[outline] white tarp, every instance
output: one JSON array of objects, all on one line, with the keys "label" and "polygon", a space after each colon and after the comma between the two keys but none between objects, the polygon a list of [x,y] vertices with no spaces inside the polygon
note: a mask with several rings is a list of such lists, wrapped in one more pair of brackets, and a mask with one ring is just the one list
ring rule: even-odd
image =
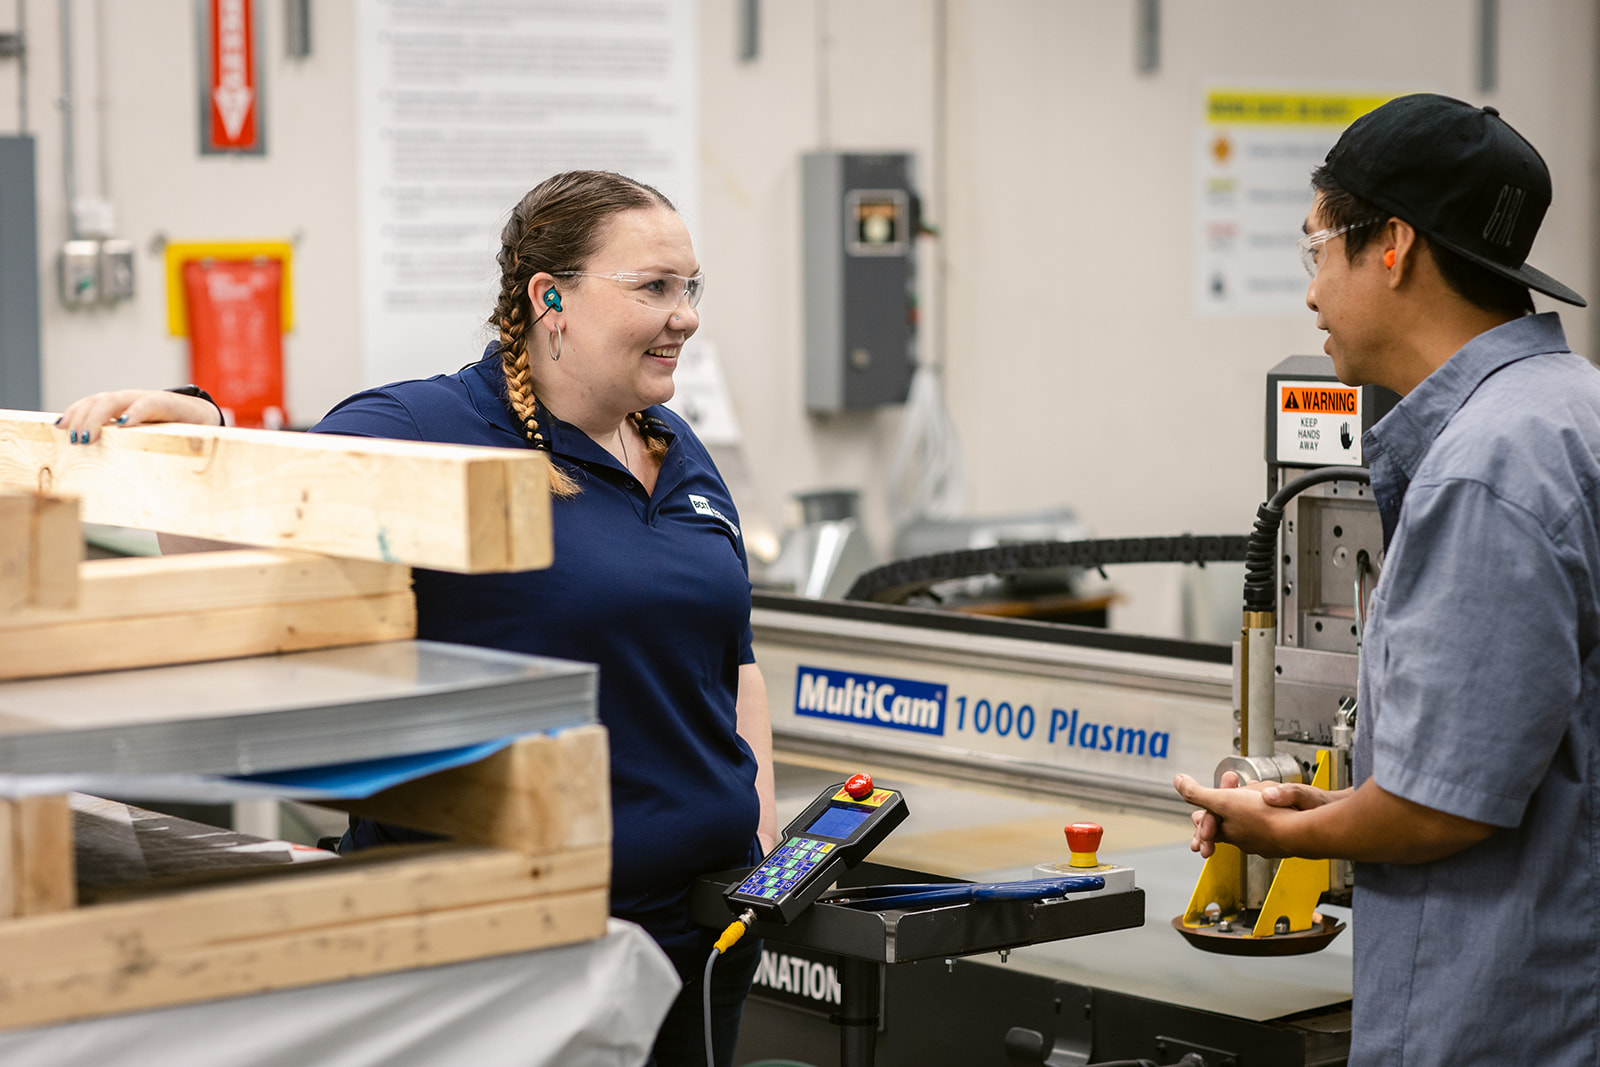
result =
[{"label": "white tarp", "polygon": [[335,1067],[625,1067],[644,1063],[657,1029],[681,984],[667,957],[639,927],[612,918],[604,938],[576,945],[166,1009],[0,1034],[0,1063],[13,1067]]}]

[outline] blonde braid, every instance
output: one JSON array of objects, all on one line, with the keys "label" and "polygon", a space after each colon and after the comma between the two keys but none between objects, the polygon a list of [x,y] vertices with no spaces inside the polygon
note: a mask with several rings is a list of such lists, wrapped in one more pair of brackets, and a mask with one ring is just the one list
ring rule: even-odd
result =
[{"label": "blonde braid", "polygon": [[642,410],[630,414],[629,418],[633,421],[640,436],[646,444],[649,455],[658,460],[664,459],[668,451],[669,447],[667,440],[663,437],[657,435],[648,425],[646,415]]}]

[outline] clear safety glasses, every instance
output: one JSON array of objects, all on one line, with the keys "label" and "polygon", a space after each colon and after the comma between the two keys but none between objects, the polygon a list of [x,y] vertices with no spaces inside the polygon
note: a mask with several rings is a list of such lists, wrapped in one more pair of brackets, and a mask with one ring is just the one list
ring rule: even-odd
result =
[{"label": "clear safety glasses", "polygon": [[1300,260],[1309,277],[1315,279],[1318,273],[1322,251],[1327,242],[1354,229],[1382,221],[1381,216],[1337,228],[1326,229],[1305,235],[1298,240],[1297,245]]},{"label": "clear safety glasses", "polygon": [[705,277],[702,272],[691,277],[662,272],[608,272],[563,271],[554,273],[558,276],[580,276],[604,278],[622,285],[632,299],[651,308],[662,311],[673,311],[686,298],[691,308],[697,307],[704,293]]}]

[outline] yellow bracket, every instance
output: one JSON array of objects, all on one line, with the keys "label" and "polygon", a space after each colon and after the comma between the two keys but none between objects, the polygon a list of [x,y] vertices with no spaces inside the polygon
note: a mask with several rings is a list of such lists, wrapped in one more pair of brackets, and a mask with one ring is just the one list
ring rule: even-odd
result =
[{"label": "yellow bracket", "polygon": [[1239,848],[1225,843],[1217,843],[1212,855],[1206,860],[1184,916],[1184,926],[1198,928],[1209,925],[1206,909],[1209,904],[1216,903],[1221,910],[1221,917],[1230,919],[1237,916],[1242,906],[1242,890],[1244,874],[1244,856]]},{"label": "yellow bracket", "polygon": [[[1251,936],[1256,938],[1274,935],[1277,918],[1286,917],[1289,922],[1289,933],[1312,930],[1314,909],[1320,897],[1330,887],[1330,861],[1292,857],[1281,860]],[[1316,788],[1327,790],[1331,783],[1331,752],[1319,749],[1316,770],[1312,784]]]}]

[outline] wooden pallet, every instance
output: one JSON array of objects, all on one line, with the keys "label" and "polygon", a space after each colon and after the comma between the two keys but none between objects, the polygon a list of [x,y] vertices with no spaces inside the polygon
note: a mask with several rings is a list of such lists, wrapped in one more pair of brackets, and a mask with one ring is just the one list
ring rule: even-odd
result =
[{"label": "wooden pallet", "polygon": [[605,728],[590,725],[524,739],[477,764],[437,774],[341,807],[364,813],[416,812],[413,822],[455,837],[453,844],[397,847],[317,863],[264,867],[100,888],[81,903],[76,900],[72,813],[66,796],[0,802],[0,901],[10,916],[0,920],[0,1029],[25,1027],[338,980],[578,942],[603,935],[608,909],[610,823]]},{"label": "wooden pallet", "polygon": [[[550,539],[545,457],[529,452],[192,427],[107,428],[95,445],[74,446],[44,413],[0,412],[0,679],[161,665],[412,637],[416,631],[410,565],[474,572],[530,569],[549,565]],[[92,892],[79,893],[73,810],[66,795],[0,800],[0,1030],[319,983],[569,943],[603,935],[608,909],[610,818],[606,731],[593,724],[517,741],[487,759],[340,805],[343,809],[446,835],[453,843],[377,850],[324,862],[196,873],[158,880],[97,870]],[[258,547],[158,559],[83,561],[78,516],[83,520],[166,531]]]}]

